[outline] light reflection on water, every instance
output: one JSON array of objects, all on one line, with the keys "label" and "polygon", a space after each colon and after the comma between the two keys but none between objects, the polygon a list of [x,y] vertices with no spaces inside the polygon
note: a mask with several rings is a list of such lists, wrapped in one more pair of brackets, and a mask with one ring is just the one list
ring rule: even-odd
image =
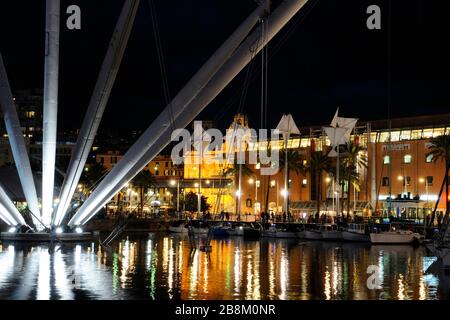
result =
[{"label": "light reflection on water", "polygon": [[[127,237],[112,244],[112,249],[106,250],[94,243],[57,246],[54,254],[50,255],[46,245],[0,244],[0,299],[229,299],[422,299],[449,299],[449,276],[425,274],[425,270],[435,261],[435,257],[428,257],[424,248],[414,248],[410,246],[373,246],[362,244],[328,243],[324,242],[304,242],[288,239],[263,239],[259,241],[245,241],[241,238],[218,239],[212,240],[212,250],[210,254],[190,250],[188,238],[178,235],[151,234],[143,237]],[[383,289],[369,290],[366,283],[369,276],[366,271],[369,265],[379,266],[378,280]]]}]

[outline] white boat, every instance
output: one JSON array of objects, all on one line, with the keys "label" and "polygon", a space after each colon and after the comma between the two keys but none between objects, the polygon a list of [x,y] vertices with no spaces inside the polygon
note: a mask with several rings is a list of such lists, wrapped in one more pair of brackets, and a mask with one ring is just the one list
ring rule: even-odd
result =
[{"label": "white boat", "polygon": [[370,239],[372,243],[377,244],[412,244],[418,241],[424,237],[419,234],[413,232],[409,230],[390,230],[392,231],[387,231],[375,233],[370,233]]},{"label": "white boat", "polygon": [[336,241],[341,240],[343,239],[342,232],[339,230],[338,229],[336,225],[323,225],[321,229],[322,239],[325,240],[331,240]]},{"label": "white boat", "polygon": [[209,228],[207,227],[192,227],[193,233],[196,234],[208,234],[209,232]]},{"label": "white boat", "polygon": [[342,235],[343,239],[347,241],[362,242],[370,242],[370,235],[366,234],[366,226],[363,224],[353,224],[353,223],[348,225],[348,229],[347,227],[343,232],[342,230]]},{"label": "white boat", "polygon": [[175,233],[185,233],[187,234],[189,230],[185,225],[181,225],[177,226],[169,226],[169,231]]},{"label": "white boat", "polygon": [[169,231],[175,233],[188,233],[189,230],[185,222],[181,220],[169,226]]}]

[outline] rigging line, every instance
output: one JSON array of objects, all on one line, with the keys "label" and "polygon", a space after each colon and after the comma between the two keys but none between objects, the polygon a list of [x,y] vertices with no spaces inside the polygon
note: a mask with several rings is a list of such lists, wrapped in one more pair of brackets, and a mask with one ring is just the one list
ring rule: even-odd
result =
[{"label": "rigging line", "polygon": [[[254,78],[253,70],[254,68],[254,58],[256,55],[255,53],[256,49],[251,48],[257,48],[262,44],[262,39],[258,38],[254,46],[248,49],[252,52],[252,59],[247,69],[246,75],[243,83],[233,94],[228,100],[225,104],[225,107],[221,108],[220,112],[214,117],[216,121],[223,118],[228,110],[236,103],[238,103],[237,113],[243,108],[242,104],[246,99],[247,93],[253,78]],[[236,101],[239,99],[239,102]]]},{"label": "rigging line", "polygon": [[166,105],[168,105],[168,112],[170,121],[170,125],[172,128],[172,130],[175,130],[175,119],[171,101],[170,87],[169,86],[164,53],[163,51],[162,44],[159,27],[158,19],[155,5],[153,0],[148,1],[151,17],[153,29],[153,34],[155,39],[155,43],[159,65],[163,86],[164,96]]},{"label": "rigging line", "polygon": [[[312,4],[306,8],[302,15],[301,15],[294,20],[292,20],[292,24],[286,32],[284,36],[271,48],[271,53],[268,57],[268,61],[271,61],[276,55],[279,51],[283,45],[292,35],[296,29],[306,18],[317,4],[319,0],[314,0],[316,1],[311,0]],[[234,93],[225,105],[225,107],[221,109],[222,112],[218,114],[215,118],[216,121],[222,118],[227,110],[239,99],[241,91],[240,87],[239,89],[236,89]],[[255,80],[256,76],[260,75],[259,71],[253,75],[250,81],[251,83]]]}]

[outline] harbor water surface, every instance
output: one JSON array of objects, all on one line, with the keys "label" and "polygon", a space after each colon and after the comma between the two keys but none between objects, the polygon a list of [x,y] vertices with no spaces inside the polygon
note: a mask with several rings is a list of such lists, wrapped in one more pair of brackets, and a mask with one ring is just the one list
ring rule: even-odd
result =
[{"label": "harbor water surface", "polygon": [[448,299],[450,295],[450,279],[439,267],[426,271],[437,258],[428,255],[425,248],[402,245],[397,246],[325,242],[309,242],[293,239],[272,239],[264,238],[258,241],[245,240],[238,237],[211,240],[212,249],[210,253],[192,249],[187,236],[155,233],[138,236],[125,236],[111,244],[110,250],[104,248],[95,243],[57,245],[55,253],[49,254],[47,245],[30,245],[7,243],[0,243],[0,299],[219,299],[282,299],[293,300],[328,299]]}]

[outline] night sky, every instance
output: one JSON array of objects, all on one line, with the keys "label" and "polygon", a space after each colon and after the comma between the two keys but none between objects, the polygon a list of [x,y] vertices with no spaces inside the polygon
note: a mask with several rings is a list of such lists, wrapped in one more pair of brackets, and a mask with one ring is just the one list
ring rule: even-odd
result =
[{"label": "night sky", "polygon": [[[269,45],[268,117],[270,126],[274,127],[284,112],[291,112],[299,125],[328,124],[338,105],[342,115],[367,119],[383,119],[389,116],[396,117],[450,112],[450,95],[448,17],[442,0],[402,1],[362,1],[311,0]],[[79,128],[122,4],[120,0],[62,0],[60,70],[59,128],[68,129]],[[220,1],[216,0],[155,0],[171,95],[172,98],[216,49],[257,6],[253,0]],[[161,77],[156,52],[148,0],[142,0],[126,52],[100,128],[145,129],[165,106]],[[1,0],[0,5],[0,46],[13,89],[39,88],[43,86],[44,52],[44,0]],[[258,55],[252,69],[247,98],[241,102],[246,69],[205,110],[199,118],[218,121],[220,127],[228,124],[241,103],[253,127],[258,127],[260,120],[260,73],[261,59]],[[70,31],[65,28],[65,9],[72,4],[80,5],[82,12],[82,31]],[[366,26],[366,7],[371,4],[380,5],[382,12],[382,30],[368,30]]]}]

